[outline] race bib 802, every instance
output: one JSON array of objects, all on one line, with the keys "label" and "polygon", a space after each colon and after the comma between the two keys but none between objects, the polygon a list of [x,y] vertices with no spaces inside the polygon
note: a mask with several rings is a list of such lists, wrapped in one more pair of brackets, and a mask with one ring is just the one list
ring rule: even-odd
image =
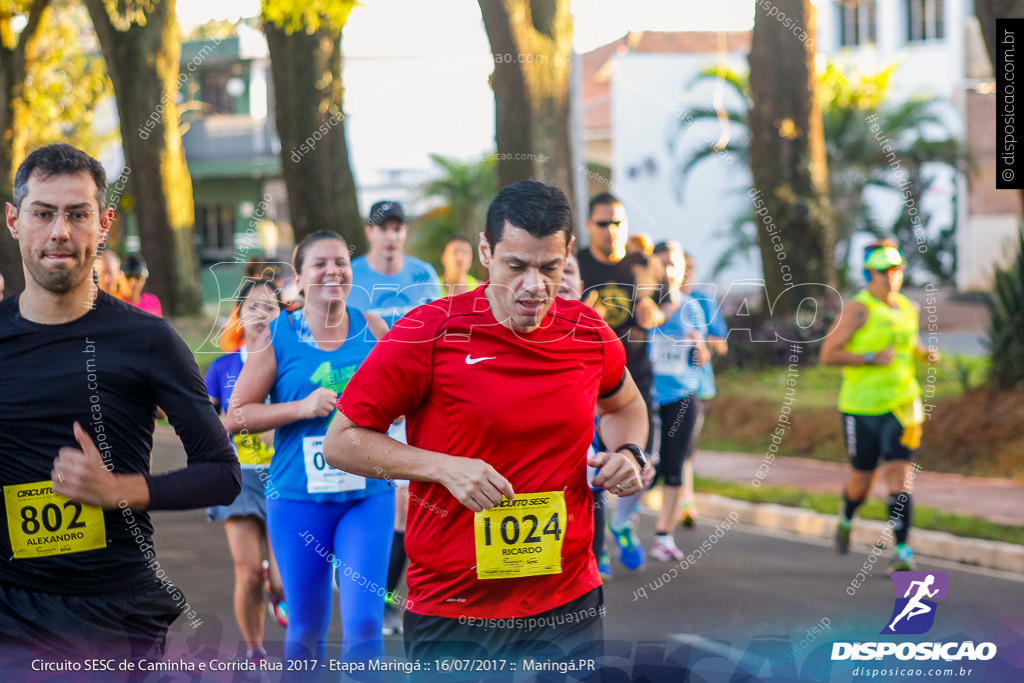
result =
[{"label": "race bib 802", "polygon": [[83,504],[54,493],[50,481],[37,482],[3,487],[7,522],[13,555],[17,558],[32,558],[73,553],[106,547],[105,523],[102,510],[98,507]]}]

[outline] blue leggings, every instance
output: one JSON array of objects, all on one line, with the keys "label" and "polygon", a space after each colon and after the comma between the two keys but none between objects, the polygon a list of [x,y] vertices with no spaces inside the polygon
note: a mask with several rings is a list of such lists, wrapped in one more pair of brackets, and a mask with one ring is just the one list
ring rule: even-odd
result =
[{"label": "blue leggings", "polygon": [[287,660],[307,659],[311,656],[322,662],[326,660],[326,639],[332,615],[332,566],[336,568],[342,631],[342,657],[363,660],[383,656],[382,626],[385,588],[395,517],[394,493],[393,489],[360,500],[343,503],[320,503],[279,499],[266,501],[268,535],[280,569],[289,616],[284,653]]}]

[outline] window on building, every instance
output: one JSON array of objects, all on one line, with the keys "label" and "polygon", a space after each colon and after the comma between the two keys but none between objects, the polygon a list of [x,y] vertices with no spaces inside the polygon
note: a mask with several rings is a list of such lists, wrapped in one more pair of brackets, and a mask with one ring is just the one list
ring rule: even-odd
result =
[{"label": "window on building", "polygon": [[872,43],[876,42],[876,0],[837,0],[836,6],[839,23],[838,33],[840,46],[852,46]]},{"label": "window on building", "polygon": [[912,42],[941,39],[945,37],[944,0],[906,0],[907,41]]},{"label": "window on building", "polygon": [[208,112],[218,114],[234,114],[234,102],[228,91],[227,84],[233,75],[230,70],[209,68],[203,71],[201,75],[200,96],[201,101],[208,105]]},{"label": "window on building", "polygon": [[202,250],[225,250],[231,252],[234,248],[234,232],[236,216],[236,207],[232,205],[197,205],[195,211],[196,218],[195,233],[198,243],[198,247]]}]

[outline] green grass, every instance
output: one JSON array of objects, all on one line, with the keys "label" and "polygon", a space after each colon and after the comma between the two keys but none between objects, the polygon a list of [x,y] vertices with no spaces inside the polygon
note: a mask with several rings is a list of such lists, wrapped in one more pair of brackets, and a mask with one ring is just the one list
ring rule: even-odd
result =
[{"label": "green grass", "polygon": [[[742,369],[730,367],[715,367],[715,377],[718,396],[740,396],[750,399],[761,399],[777,402],[786,385],[787,367],[760,369]],[[942,356],[933,382],[935,399],[954,398],[966,389],[984,386],[991,363],[988,358],[962,355]],[[841,368],[816,364],[816,351],[808,351],[801,358],[797,388],[801,405],[808,407],[835,407],[842,378]],[[918,363],[918,378],[923,390],[932,384],[927,381],[927,364]]]},{"label": "green grass", "polygon": [[[922,454],[935,471],[972,475],[1016,478],[1020,471],[1011,459],[1018,443],[1024,444],[1024,428],[1019,434],[991,426],[971,437],[967,448],[963,443],[968,439],[957,416],[967,416],[971,421],[989,416],[979,409],[976,395],[985,384],[990,363],[986,357],[948,356],[942,359],[932,375],[925,366],[918,369],[926,411],[943,418],[927,423]],[[786,394],[787,368],[741,369],[716,367],[717,397],[708,402],[706,419],[700,442],[700,448],[745,453],[764,453]],[[842,369],[810,364],[813,354],[809,351],[797,377],[790,376],[795,403],[791,410],[792,426],[779,446],[778,455],[839,462],[844,460],[845,449],[837,403],[842,377]],[[1000,402],[1008,413],[1005,424],[1021,424],[1016,415],[1024,415],[1016,400]]]},{"label": "green grass", "polygon": [[[748,399],[759,399],[777,402],[786,386],[787,367],[758,369],[719,368],[715,367],[715,379],[718,396],[733,395],[742,396]],[[801,362],[797,387],[801,403],[811,406],[820,405],[835,405],[841,380],[841,369],[822,365],[806,365]]]},{"label": "green grass", "polygon": [[[715,479],[695,478],[696,492],[711,493],[755,503],[770,503],[813,510],[824,514],[836,514],[841,497],[837,494],[827,494],[811,493],[790,487],[772,486],[753,487]],[[1000,541],[1024,545],[1024,527],[1000,524],[972,516],[949,513],[930,507],[914,505],[912,523],[914,528],[946,532],[961,537]],[[888,516],[885,504],[879,500],[870,500],[858,509],[858,517],[885,522]]]}]

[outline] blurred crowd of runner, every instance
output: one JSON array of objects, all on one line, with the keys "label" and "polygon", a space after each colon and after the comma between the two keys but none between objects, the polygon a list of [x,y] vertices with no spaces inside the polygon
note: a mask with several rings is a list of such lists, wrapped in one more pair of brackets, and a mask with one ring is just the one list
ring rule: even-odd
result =
[{"label": "blurred crowd of runner", "polygon": [[[570,203],[561,189],[535,181],[516,182],[498,192],[477,239],[453,238],[444,249],[442,274],[405,251],[409,220],[398,201],[374,203],[364,227],[370,250],[356,260],[338,232],[315,232],[296,245],[289,279],[278,265],[250,258],[219,342],[224,351],[202,379],[187,347],[162,319],[158,298],[143,291],[149,273],[142,257],[101,249],[113,215],[102,209],[106,178],[98,162],[66,144],[33,151],[19,169],[6,222],[25,264],[26,290],[0,303],[0,408],[0,475],[6,510],[0,536],[0,668],[34,657],[118,656],[136,659],[161,655],[167,628],[188,603],[162,575],[152,552],[150,510],[208,507],[210,520],[223,520],[234,565],[234,612],[245,641],[244,662],[263,661],[267,609],[284,628],[286,660],[369,660],[384,656],[384,636],[403,633],[410,658],[508,653],[552,659],[601,655],[605,585],[612,580],[612,553],[627,572],[684,558],[675,536],[697,526],[692,464],[708,401],[715,396],[714,359],[728,353],[727,331],[714,298],[694,287],[695,264],[681,244],[629,233],[626,206],[611,194],[598,194],[587,205],[588,246],[577,248]],[[897,541],[894,572],[915,568],[909,544],[911,495],[903,486],[923,420],[913,361],[934,361],[919,343],[917,309],[901,294],[903,258],[894,245],[879,242],[865,252],[866,288],[844,312],[823,346],[822,361],[845,368],[839,402],[852,470],[837,523],[836,550],[847,553],[854,514],[880,470],[890,490],[890,525]],[[148,473],[154,420],[166,414],[189,455],[186,468],[160,476]],[[641,493],[663,485],[654,538],[640,539],[636,517]],[[325,649],[336,592],[343,636],[340,653]],[[532,624],[530,628],[480,628],[493,620]],[[481,283],[472,276],[474,252],[487,276]]]}]

